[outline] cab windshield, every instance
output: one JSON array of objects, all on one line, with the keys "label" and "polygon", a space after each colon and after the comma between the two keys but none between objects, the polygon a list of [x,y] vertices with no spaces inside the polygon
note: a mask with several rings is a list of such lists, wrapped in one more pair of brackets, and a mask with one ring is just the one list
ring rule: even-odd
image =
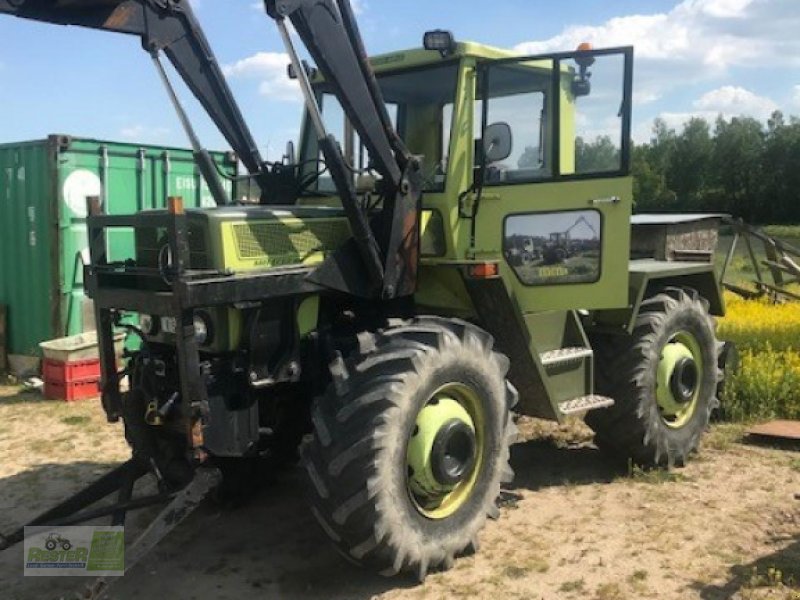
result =
[{"label": "cab windshield", "polygon": [[[412,154],[423,156],[424,190],[429,192],[444,191],[446,175],[446,161],[449,145],[449,135],[458,77],[458,64],[452,64],[379,75],[378,81],[394,126]],[[339,102],[328,86],[323,83],[314,86],[327,132],[334,135],[341,144],[346,160],[355,171],[363,171],[369,167],[369,157],[357,134],[350,125]],[[313,127],[305,127],[300,156],[303,166],[303,181],[309,181],[305,191],[334,195],[336,190],[322,159]]]}]

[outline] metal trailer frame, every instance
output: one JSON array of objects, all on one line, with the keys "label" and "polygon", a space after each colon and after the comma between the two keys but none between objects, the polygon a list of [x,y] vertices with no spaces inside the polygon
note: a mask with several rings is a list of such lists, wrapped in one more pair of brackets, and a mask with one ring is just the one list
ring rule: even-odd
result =
[{"label": "metal trailer frame", "polygon": [[[800,283],[800,249],[769,236],[762,229],[746,224],[742,219],[724,218],[723,222],[733,229],[734,238],[725,260],[719,279],[720,285],[738,295],[747,299],[761,298],[768,295],[775,302],[787,299],[800,302],[800,295],[785,288],[790,285]],[[732,262],[741,239],[744,240],[755,275],[755,292],[725,281],[728,270]],[[767,260],[759,262],[754,250],[753,238],[763,244]],[[762,271],[762,266],[768,270],[772,279],[771,283],[766,281]]]}]

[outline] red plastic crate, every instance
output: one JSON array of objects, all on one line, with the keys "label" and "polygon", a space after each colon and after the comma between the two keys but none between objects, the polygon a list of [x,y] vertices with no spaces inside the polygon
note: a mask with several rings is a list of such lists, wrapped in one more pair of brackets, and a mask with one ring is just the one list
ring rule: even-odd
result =
[{"label": "red plastic crate", "polygon": [[89,381],[65,383],[49,382],[45,381],[45,398],[53,400],[62,400],[70,402],[98,397],[100,394],[100,384],[99,380],[89,380]]},{"label": "red plastic crate", "polygon": [[50,359],[45,359],[43,365],[43,381],[50,383],[66,384],[100,380],[101,375],[100,359],[93,359],[70,362],[63,362]]}]

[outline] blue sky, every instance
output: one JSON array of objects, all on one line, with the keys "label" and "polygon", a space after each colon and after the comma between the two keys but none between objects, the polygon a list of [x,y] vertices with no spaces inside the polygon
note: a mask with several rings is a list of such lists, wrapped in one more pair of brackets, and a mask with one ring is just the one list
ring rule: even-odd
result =
[{"label": "blue sky", "polygon": [[[572,49],[581,41],[592,41],[596,47],[633,44],[637,52],[634,134],[638,141],[647,140],[653,119],[659,115],[676,128],[694,114],[706,116],[747,114],[764,120],[774,109],[800,115],[800,5],[796,0],[508,0],[443,2],[408,0],[402,4],[386,0],[358,0],[357,10],[368,50],[375,54],[419,45],[425,29],[451,28],[457,37],[534,53]],[[112,34],[38,24],[2,16],[0,20],[0,142],[40,138],[50,133],[185,146],[186,140],[148,58],[135,39]],[[260,146],[269,158],[277,158],[288,139],[297,136],[301,108],[296,90],[284,78],[286,59],[276,29],[255,0],[192,0]],[[204,144],[215,149],[225,148],[224,141],[184,92]]]}]

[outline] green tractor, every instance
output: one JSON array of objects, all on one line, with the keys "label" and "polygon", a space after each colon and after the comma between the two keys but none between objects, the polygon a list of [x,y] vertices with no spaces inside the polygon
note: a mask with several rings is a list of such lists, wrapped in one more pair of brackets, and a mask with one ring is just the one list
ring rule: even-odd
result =
[{"label": "green tractor", "polygon": [[[631,258],[631,229],[655,226],[669,234],[670,217],[632,223],[631,130],[633,48],[593,49],[530,57],[455,39],[445,30],[426,33],[423,47],[367,59],[348,0],[287,0],[265,3],[285,41],[307,107],[300,142],[280,164],[261,161],[203,37],[175,38],[97,18],[88,25],[141,34],[154,57],[163,50],[215,119],[261,191],[261,205],[233,205],[197,145],[198,165],[220,207],[185,211],[179,198],[170,199],[169,209],[122,217],[105,215],[94,199],[88,226],[93,261],[86,271],[87,288],[95,303],[104,369],[103,404],[110,420],[122,419],[140,471],[155,472],[165,492],[183,489],[209,466],[228,468],[261,455],[292,463],[300,453],[308,481],[311,512],[345,558],[385,574],[447,569],[459,555],[476,550],[487,517],[497,517],[500,486],[513,478],[508,452],[516,437],[515,414],[561,422],[573,415],[585,415],[600,448],[646,467],[682,466],[698,445],[715,407],[720,373],[714,319],[725,311],[712,263]],[[588,225],[593,237],[572,242],[569,261],[509,260],[514,239],[546,241],[552,231],[568,232],[578,223]],[[606,165],[581,159],[575,148],[600,136],[609,136],[618,152]],[[108,231],[122,228],[135,233],[136,255],[112,261],[105,248]],[[138,334],[142,346],[127,356],[125,370],[118,373],[112,334],[121,325]],[[141,6],[143,11],[180,10],[173,17],[199,31],[186,1],[169,8],[143,1],[97,3],[97,11],[114,11],[114,5]],[[66,7],[42,16],[41,3],[0,0],[0,12],[31,10],[27,17],[78,22]],[[286,28],[290,19],[316,65],[300,61]],[[200,75],[185,55],[209,59]],[[191,77],[211,78],[213,85],[192,85]]]},{"label": "green tractor", "polygon": [[[581,250],[587,249],[586,246],[594,246],[594,250],[599,250],[599,236],[595,227],[587,220],[585,216],[580,216],[568,229],[562,232],[554,232],[550,234],[549,242],[545,245],[543,253],[545,264],[559,264],[563,263],[577,252]],[[592,235],[591,240],[577,239],[573,239],[572,235],[572,231],[583,224],[591,231]]]}]

